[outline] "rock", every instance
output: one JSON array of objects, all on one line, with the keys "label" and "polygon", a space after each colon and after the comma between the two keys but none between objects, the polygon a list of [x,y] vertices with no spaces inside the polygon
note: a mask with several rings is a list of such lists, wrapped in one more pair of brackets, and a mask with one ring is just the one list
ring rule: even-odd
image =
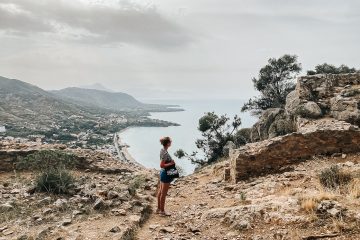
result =
[{"label": "rock", "polygon": [[96,200],[93,206],[93,209],[96,210],[104,209],[106,206],[106,205],[103,199],[101,198],[100,198]]},{"label": "rock", "polygon": [[316,155],[336,153],[340,151],[347,152],[360,152],[360,131],[353,129],[351,124],[331,119],[324,118],[301,123],[298,128],[298,132],[285,135],[255,143],[250,143],[232,151],[230,158],[230,174],[231,180],[235,182],[268,172],[272,172],[279,171],[282,167],[310,157]]},{"label": "rock", "polygon": [[34,194],[36,192],[37,188],[37,186],[31,186],[27,188],[26,192],[29,194]]},{"label": "rock", "polygon": [[1,204],[0,206],[0,210],[4,212],[9,211],[14,209],[14,207],[9,203],[4,203],[6,204]]},{"label": "rock", "polygon": [[75,217],[79,215],[83,214],[83,211],[75,210],[72,212],[72,216]]},{"label": "rock", "polygon": [[65,199],[57,199],[54,203],[53,205],[57,207],[58,208],[66,208],[68,201]]},{"label": "rock", "polygon": [[299,114],[303,117],[310,118],[318,118],[322,116],[322,112],[320,108],[316,103],[312,101],[309,101],[305,103],[300,111],[303,111]]},{"label": "rock", "polygon": [[16,239],[19,240],[27,240],[31,238],[27,235],[21,235],[21,236]]},{"label": "rock", "polygon": [[4,225],[6,226],[0,227],[0,233],[9,228],[7,227],[9,226]]},{"label": "rock", "polygon": [[202,232],[199,230],[201,229],[199,229],[196,227],[192,225],[191,225],[187,227],[188,231],[194,233]]},{"label": "rock", "polygon": [[11,235],[15,232],[9,229],[6,230],[5,229],[2,233],[2,235],[7,236]]},{"label": "rock", "polygon": [[19,194],[20,193],[20,189],[13,189],[9,192],[12,194]]},{"label": "rock", "polygon": [[119,197],[119,194],[115,191],[109,191],[107,194],[107,198],[110,199],[114,199]]},{"label": "rock", "polygon": [[176,230],[175,229],[174,227],[160,227],[159,230],[160,232],[167,233],[172,233]]},{"label": "rock", "polygon": [[118,215],[125,216],[127,214],[126,210],[122,209],[112,209],[111,212],[116,216],[120,216]]},{"label": "rock", "polygon": [[128,217],[129,221],[135,224],[139,224],[141,220],[141,216],[139,215],[132,215]]},{"label": "rock", "polygon": [[158,224],[153,224],[148,226],[150,227],[149,228],[150,230],[154,230],[160,227],[160,225]]},{"label": "rock", "polygon": [[324,216],[328,216],[332,217],[337,218],[342,216],[346,210],[347,209],[343,209],[341,205],[338,203],[334,201],[330,200],[324,200],[319,203],[317,208],[316,210],[317,214],[323,215]]},{"label": "rock", "polygon": [[71,224],[72,223],[72,219],[71,218],[67,218],[63,220],[62,225],[63,226],[67,226]]},{"label": "rock", "polygon": [[114,226],[116,227],[111,228],[109,232],[116,233],[121,231],[121,230],[118,226]]},{"label": "rock", "polygon": [[248,220],[241,220],[237,222],[232,225],[233,228],[239,230],[243,230],[252,228],[251,227],[251,226]]},{"label": "rock", "polygon": [[43,214],[47,215],[48,214],[52,212],[53,210],[51,208],[47,208],[43,210]]}]

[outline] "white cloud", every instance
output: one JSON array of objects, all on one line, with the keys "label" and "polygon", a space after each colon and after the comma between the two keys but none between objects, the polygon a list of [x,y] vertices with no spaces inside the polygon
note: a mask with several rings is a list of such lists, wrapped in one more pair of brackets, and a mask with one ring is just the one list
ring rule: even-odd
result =
[{"label": "white cloud", "polygon": [[91,4],[76,0],[69,1],[59,0],[50,0],[46,1],[40,0],[35,1],[29,0],[18,0],[5,2],[0,5],[0,30],[6,31],[6,34],[42,34],[44,33],[56,35],[62,38],[81,41],[89,43],[101,43],[105,44],[124,43],[159,48],[175,47],[186,45],[191,41],[187,31],[174,22],[161,15],[154,6],[136,4],[128,1],[121,1],[114,4]]}]

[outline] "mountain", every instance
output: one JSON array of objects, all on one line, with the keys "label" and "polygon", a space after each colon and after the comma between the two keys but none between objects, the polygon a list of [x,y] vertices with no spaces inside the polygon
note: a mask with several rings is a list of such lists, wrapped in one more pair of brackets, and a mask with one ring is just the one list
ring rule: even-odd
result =
[{"label": "mountain", "polygon": [[11,136],[45,135],[50,137],[54,135],[61,135],[70,138],[69,135],[92,131],[102,135],[116,132],[130,125],[153,126],[167,126],[175,124],[164,121],[147,118],[145,117],[149,111],[175,111],[175,108],[168,108],[168,106],[147,104],[141,103],[131,96],[124,93],[112,93],[104,91],[91,89],[71,88],[55,91],[46,91],[36,86],[19,80],[0,77],[0,126],[6,126],[6,133]]},{"label": "mountain", "polygon": [[79,86],[78,88],[89,89],[102,90],[100,91],[114,92],[113,90],[109,89],[103,85],[99,83],[93,83],[95,84],[85,85]]},{"label": "mountain", "polygon": [[119,92],[110,92],[102,90],[92,89],[88,89],[73,87],[60,90],[54,90],[50,92],[54,94],[63,100],[72,102],[83,106],[92,107],[104,108],[105,109],[117,111],[168,111],[179,110],[181,109],[169,108],[172,106],[168,105],[146,104],[139,101],[130,95],[125,93]]},{"label": "mountain", "polygon": [[146,105],[138,101],[133,97],[125,93],[113,93],[101,90],[92,89],[88,89],[73,87],[69,87],[71,88],[67,88],[60,90],[55,90],[50,92],[65,100],[69,100],[85,106],[94,106],[108,109],[117,110],[128,110],[141,109],[146,108]]},{"label": "mountain", "polygon": [[31,124],[34,120],[38,123],[45,124],[52,123],[54,119],[60,120],[65,119],[73,115],[78,115],[87,116],[91,114],[77,105],[62,101],[53,94],[33,85],[15,79],[11,79],[0,77],[0,122],[14,122],[27,124]]}]

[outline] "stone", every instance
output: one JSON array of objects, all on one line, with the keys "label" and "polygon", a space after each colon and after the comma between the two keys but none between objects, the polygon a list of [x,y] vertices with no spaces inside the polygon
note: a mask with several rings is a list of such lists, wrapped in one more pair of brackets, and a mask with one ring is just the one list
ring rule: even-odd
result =
[{"label": "stone", "polygon": [[65,208],[67,205],[68,201],[65,199],[57,199],[54,203],[53,205],[57,207],[58,208]]},{"label": "stone", "polygon": [[50,208],[45,208],[42,213],[46,215],[53,212],[54,211]]},{"label": "stone", "polygon": [[116,226],[112,228],[111,228],[109,232],[116,233],[121,231],[120,227]]},{"label": "stone", "polygon": [[115,191],[109,191],[107,194],[107,198],[110,199],[114,199],[119,197],[119,194]]},{"label": "stone", "polygon": [[7,227],[9,226],[4,225],[6,226],[0,227],[0,233],[9,228]]},{"label": "stone", "polygon": [[0,206],[0,210],[4,212],[9,211],[14,209],[14,207],[9,203],[4,203],[6,204],[1,204]]},{"label": "stone", "polygon": [[134,223],[135,224],[140,224],[141,218],[141,216],[139,215],[130,215],[128,218],[130,222]]},{"label": "stone", "polygon": [[111,211],[114,215],[119,216],[119,215],[124,216],[127,214],[126,210],[122,209],[112,209]]},{"label": "stone", "polygon": [[67,218],[63,220],[62,225],[63,226],[67,226],[71,224],[72,223],[72,219],[71,218]]},{"label": "stone", "polygon": [[160,232],[167,233],[172,233],[176,230],[175,229],[174,227],[168,227],[162,226],[164,227],[160,227],[159,230]]},{"label": "stone", "polygon": [[150,230],[154,230],[160,227],[160,225],[158,224],[153,224],[148,226],[150,227],[149,228]]},{"label": "stone", "polygon": [[94,211],[95,210],[99,210],[105,208],[106,205],[103,199],[102,198],[98,198],[95,202],[93,206]]}]

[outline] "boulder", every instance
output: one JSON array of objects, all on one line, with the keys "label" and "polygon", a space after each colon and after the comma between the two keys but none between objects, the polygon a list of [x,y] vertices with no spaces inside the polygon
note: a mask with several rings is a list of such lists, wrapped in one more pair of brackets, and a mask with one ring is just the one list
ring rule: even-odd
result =
[{"label": "boulder", "polygon": [[295,131],[294,123],[291,117],[287,115],[283,109],[279,108],[272,108],[264,111],[261,116],[258,122],[254,124],[254,125],[251,129],[251,142],[255,142],[278,136],[284,135]]}]

